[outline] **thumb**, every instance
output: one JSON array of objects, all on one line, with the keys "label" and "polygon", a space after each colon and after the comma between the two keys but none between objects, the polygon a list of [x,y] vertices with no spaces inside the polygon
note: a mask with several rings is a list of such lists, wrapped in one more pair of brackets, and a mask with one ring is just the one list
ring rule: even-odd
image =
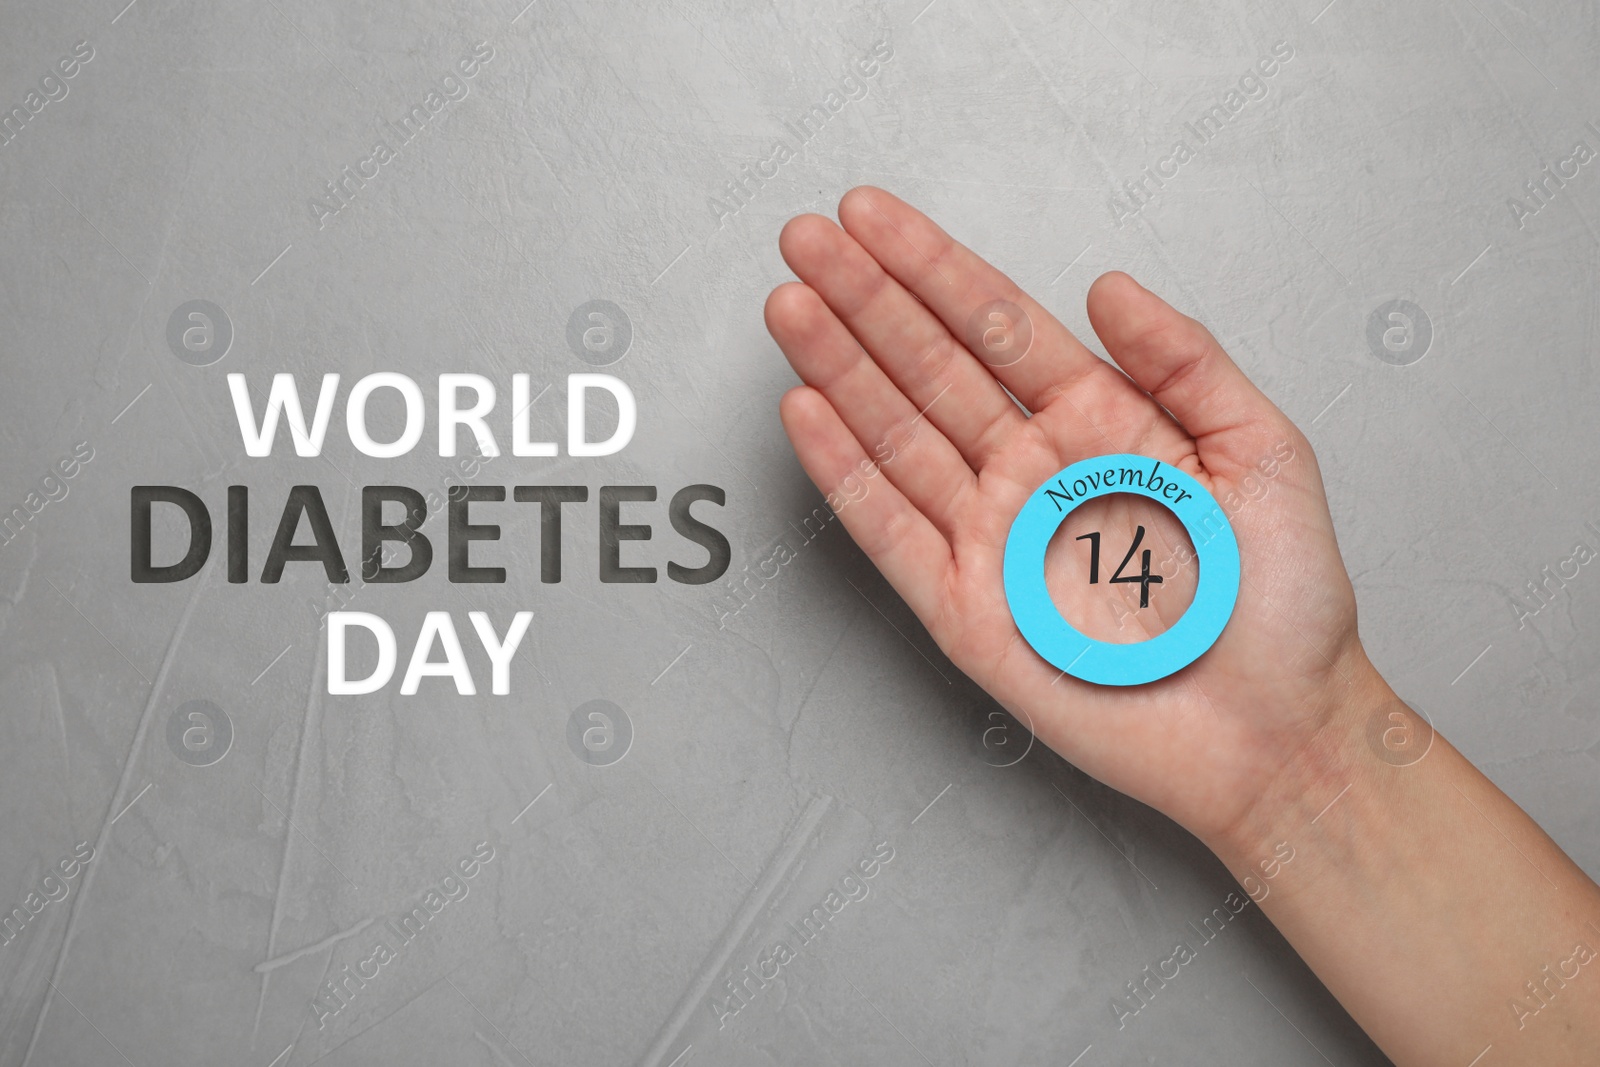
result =
[{"label": "thumb", "polygon": [[1086,300],[1090,323],[1115,362],[1178,421],[1197,444],[1202,462],[1212,469],[1217,461],[1251,464],[1260,450],[1289,433],[1299,436],[1289,419],[1254,385],[1201,323],[1181,313],[1123,272],[1110,272],[1095,280]]}]

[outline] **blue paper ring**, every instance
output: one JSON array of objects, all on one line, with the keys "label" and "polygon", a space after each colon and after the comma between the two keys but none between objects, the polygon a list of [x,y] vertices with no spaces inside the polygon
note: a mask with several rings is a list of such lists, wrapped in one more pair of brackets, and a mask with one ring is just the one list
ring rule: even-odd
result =
[{"label": "blue paper ring", "polygon": [[[1161,461],[1133,454],[1113,454],[1073,463],[1045,482],[1029,498],[1010,527],[1002,572],[1009,609],[1021,633],[1036,652],[1063,672],[1094,684],[1123,686],[1138,685],[1164,678],[1186,667],[1206,652],[1224,631],[1237,599],[1242,566],[1237,541],[1228,518],[1211,494],[1188,474]],[[1120,493],[1147,496],[1171,510],[1185,526],[1198,558],[1199,574],[1193,602],[1176,624],[1154,638],[1131,644],[1106,643],[1083,635],[1059,614],[1045,586],[1044,565],[1047,545],[1066,516],[1087,500]]]}]

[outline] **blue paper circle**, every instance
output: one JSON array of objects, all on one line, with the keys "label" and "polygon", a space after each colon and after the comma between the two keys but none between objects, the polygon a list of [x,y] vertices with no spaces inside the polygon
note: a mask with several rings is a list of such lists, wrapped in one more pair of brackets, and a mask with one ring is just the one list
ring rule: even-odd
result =
[{"label": "blue paper circle", "polygon": [[[1042,484],[1026,502],[1013,523],[1007,539],[1003,569],[1005,591],[1012,616],[1025,639],[1046,660],[1071,676],[1100,685],[1139,685],[1166,677],[1194,662],[1218,639],[1232,614],[1240,582],[1240,553],[1230,522],[1211,494],[1187,473],[1152,458],[1129,454],[1112,454],[1072,464]],[[1087,500],[1119,493],[1142,495],[1160,502],[1184,524],[1198,557],[1199,575],[1193,602],[1176,624],[1155,637],[1129,645],[1088,638],[1060,616],[1045,586],[1045,552],[1052,537],[1066,516]]]}]

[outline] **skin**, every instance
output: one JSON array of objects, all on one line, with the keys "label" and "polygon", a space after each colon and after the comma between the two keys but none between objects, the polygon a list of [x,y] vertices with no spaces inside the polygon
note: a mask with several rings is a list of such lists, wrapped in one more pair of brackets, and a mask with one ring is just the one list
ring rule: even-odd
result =
[{"label": "skin", "polygon": [[[854,538],[916,614],[947,656],[1054,750],[1097,779],[1164,812],[1210,846],[1372,1038],[1402,1067],[1416,1064],[1591,1063],[1600,1048],[1600,957],[1557,985],[1548,978],[1583,945],[1600,952],[1600,891],[1525,814],[1395,697],[1361,648],[1353,589],[1340,556],[1316,459],[1307,439],[1242,373],[1207,330],[1119,271],[1101,276],[1087,292],[1088,319],[1114,364],[1098,356],[1011,281],[893,194],[865,186],[844,195],[836,221],[806,214],[784,226],[779,249],[799,280],[777,287],[765,305],[767,327],[804,384],[784,395],[779,413],[800,461]],[[1100,687],[1065,676],[1035,653],[1014,626],[1004,596],[1001,561],[1010,524],[1035,487],[1072,462],[1117,451],[1147,455],[1190,473],[1225,507],[1240,545],[1243,580],[1229,626],[1205,656],[1166,679],[1136,687]],[[1095,638],[1140,641],[1176,621],[1193,592],[1195,566],[1172,562],[1172,547],[1188,544],[1174,516],[1150,500],[1124,496],[1097,499],[1069,517],[1047,553],[1046,582],[1061,613]],[[1087,529],[1103,532],[1101,571],[1109,576],[1141,524],[1154,561],[1169,561],[1149,608],[1139,612],[1137,585],[1087,584]],[[993,299],[1019,307],[1033,333],[1024,355],[1015,337],[968,328],[975,311]],[[853,474],[869,488],[848,502],[835,492]]]}]

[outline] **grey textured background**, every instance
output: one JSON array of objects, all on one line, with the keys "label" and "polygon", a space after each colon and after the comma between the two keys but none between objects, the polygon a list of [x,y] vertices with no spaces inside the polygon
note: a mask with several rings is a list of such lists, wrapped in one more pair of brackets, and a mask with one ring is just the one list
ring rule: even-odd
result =
[{"label": "grey textured background", "polygon": [[[775,401],[793,379],[760,322],[763,295],[787,276],[774,241],[781,221],[870,181],[907,196],[1088,337],[1081,293],[1099,271],[1122,267],[1205,321],[1317,445],[1370,650],[1389,678],[1587,867],[1600,872],[1595,568],[1584,566],[1529,620],[1512,600],[1595,535],[1595,286],[1600,164],[1588,164],[1520,227],[1506,200],[1581,141],[1600,149],[1591,71],[1600,33],[1593,5],[1465,3],[914,0],[892,3],[452,4],[8,3],[0,23],[0,107],[13,108],[82,39],[95,55],[0,153],[0,328],[5,332],[0,505],[9,510],[82,441],[94,456],[0,553],[0,906],[18,905],[80,841],[96,856],[0,953],[0,1062],[7,1064],[836,1064],[1384,1063],[1254,907],[1119,1032],[1109,1002],[1235,886],[1187,834],[1038,749],[1004,730],[835,524],[805,547],[722,629],[716,605],[819,503],[776,424]],[[537,387],[589,369],[565,345],[567,315],[588,299],[615,300],[633,322],[633,348],[612,369],[640,398],[635,442],[608,460],[494,460],[479,482],[654,483],[657,540],[627,553],[662,568],[673,545],[664,500],[694,481],[723,485],[733,570],[711,586],[599,584],[592,502],[566,522],[566,581],[539,585],[530,521],[493,549],[513,572],[506,586],[451,586],[436,568],[417,584],[362,590],[350,606],[388,617],[406,655],[424,609],[452,610],[487,691],[467,610],[536,613],[507,696],[326,696],[319,568],[292,563],[281,586],[226,585],[219,560],[185,584],[134,587],[126,569],[129,486],[187,485],[220,513],[226,484],[252,486],[256,569],[289,485],[318,483],[353,560],[361,483],[442,487],[453,475],[428,436],[403,460],[371,460],[349,447],[339,403],[323,459],[244,457],[223,375],[399,370],[428,383],[438,371],[531,372]],[[895,851],[859,899],[720,1030],[710,998],[882,841]],[[481,40],[495,51],[469,89],[321,228],[307,204]],[[319,1029],[310,998],[481,841],[496,851],[469,887]],[[1116,224],[1110,201],[1280,40],[1295,57],[1133,220]],[[894,55],[807,147],[722,225],[706,202],[882,39]],[[1380,362],[1365,339],[1372,310],[1394,297],[1415,301],[1432,320],[1432,348],[1410,367]],[[620,763],[586,766],[565,740],[573,708],[601,697],[625,709],[635,737]],[[166,345],[168,315],[191,298],[223,307],[235,337],[220,363],[187,366]],[[165,741],[177,707],[209,699],[235,729],[223,760],[191,767]]]}]

